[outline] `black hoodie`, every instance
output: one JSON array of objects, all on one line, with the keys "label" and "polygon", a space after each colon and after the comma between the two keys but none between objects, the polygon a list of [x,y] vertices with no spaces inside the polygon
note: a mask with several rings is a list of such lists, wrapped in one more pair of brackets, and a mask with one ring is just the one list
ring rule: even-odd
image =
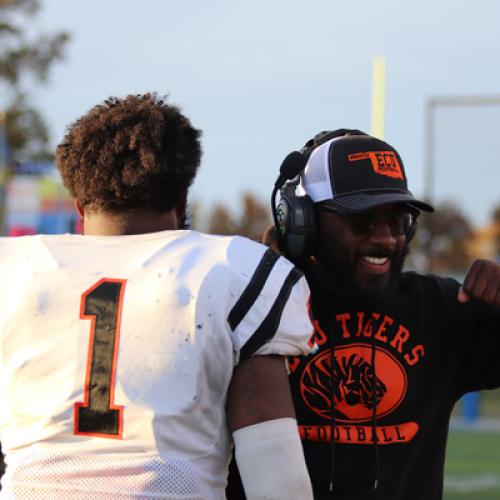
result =
[{"label": "black hoodie", "polygon": [[[316,500],[438,500],[442,498],[444,461],[450,415],[456,401],[467,392],[500,387],[500,308],[473,301],[461,305],[456,298],[460,284],[456,280],[405,272],[402,276],[393,299],[371,309],[342,301],[323,290],[308,276],[311,293],[311,313],[315,326],[314,341],[319,349],[308,356],[289,359],[290,380],[302,441]],[[228,500],[243,500],[244,496],[233,461],[227,492]],[[336,440],[333,448],[330,439],[332,429]],[[332,395],[335,402],[332,421]]]},{"label": "black hoodie", "polygon": [[[310,281],[311,293],[311,313],[315,326],[314,340],[319,349],[308,357],[290,359],[290,381],[302,440],[316,499],[355,500],[437,500],[442,498],[444,458],[450,414],[456,401],[466,392],[500,387],[500,308],[473,301],[462,305],[456,298],[460,284],[454,280],[407,272],[402,274],[397,292],[385,307],[379,306],[371,310],[339,301]],[[335,438],[333,453],[330,438],[332,428]],[[332,396],[335,402],[333,423],[331,402]],[[333,494],[329,489],[333,479]]]}]

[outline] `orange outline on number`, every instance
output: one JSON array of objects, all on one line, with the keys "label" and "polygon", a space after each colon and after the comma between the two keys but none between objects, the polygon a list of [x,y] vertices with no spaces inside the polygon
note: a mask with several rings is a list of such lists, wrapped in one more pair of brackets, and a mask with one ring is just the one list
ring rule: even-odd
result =
[{"label": "orange outline on number", "polygon": [[[87,363],[85,380],[84,401],[74,403],[74,434],[79,435],[84,435],[101,437],[113,439],[122,439],[123,423],[123,406],[113,404],[114,400],[115,381],[121,323],[121,316],[124,293],[127,280],[123,279],[102,278],[82,294],[80,306],[80,319],[86,319],[91,321],[91,327],[87,357]],[[95,332],[95,315],[86,315],[84,311],[86,296],[105,282],[121,283],[120,291],[116,313],[116,329],[113,353],[113,360],[111,368],[109,407],[110,410],[118,410],[119,414],[118,421],[118,435],[84,432],[78,431],[78,409],[81,407],[89,407],[89,387]]]}]

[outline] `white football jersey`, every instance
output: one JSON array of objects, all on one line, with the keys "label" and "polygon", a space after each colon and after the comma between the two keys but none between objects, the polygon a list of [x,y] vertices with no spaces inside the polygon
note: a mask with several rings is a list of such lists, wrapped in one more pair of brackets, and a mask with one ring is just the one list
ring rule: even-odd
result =
[{"label": "white football jersey", "polygon": [[223,499],[231,441],[225,418],[226,393],[237,362],[255,354],[303,355],[310,350],[308,343],[312,330],[307,311],[308,287],[303,277],[291,264],[263,246],[240,237],[217,237],[190,231],[168,231],[141,235],[119,236],[35,236],[0,239],[0,439],[6,458],[7,470],[2,480],[1,498],[99,499],[150,498],[181,500]]}]

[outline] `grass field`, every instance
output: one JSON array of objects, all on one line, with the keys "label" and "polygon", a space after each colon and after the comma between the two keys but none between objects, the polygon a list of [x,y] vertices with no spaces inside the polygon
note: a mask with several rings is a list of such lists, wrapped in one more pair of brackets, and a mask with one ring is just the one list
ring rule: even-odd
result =
[{"label": "grass field", "polygon": [[458,430],[452,430],[449,437],[445,470],[445,477],[444,500],[500,500],[500,431]]}]

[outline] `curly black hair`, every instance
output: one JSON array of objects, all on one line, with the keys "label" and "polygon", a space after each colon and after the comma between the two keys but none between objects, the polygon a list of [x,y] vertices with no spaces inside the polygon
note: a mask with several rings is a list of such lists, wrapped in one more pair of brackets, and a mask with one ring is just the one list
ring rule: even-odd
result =
[{"label": "curly black hair", "polygon": [[56,163],[66,187],[86,210],[119,213],[133,209],[146,209],[161,213],[172,209],[184,197],[195,176],[201,159],[200,130],[193,128],[188,118],[182,114],[179,108],[166,102],[166,98],[160,97],[154,92],[141,95],[130,95],[123,99],[112,97],[93,108],[69,127],[63,140],[56,150]]}]

